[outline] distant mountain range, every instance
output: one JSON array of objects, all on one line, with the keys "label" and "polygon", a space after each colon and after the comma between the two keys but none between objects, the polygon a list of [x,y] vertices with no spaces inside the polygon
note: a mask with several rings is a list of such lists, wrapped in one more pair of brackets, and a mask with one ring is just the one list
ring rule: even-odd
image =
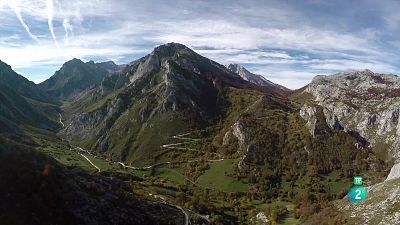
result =
[{"label": "distant mountain range", "polygon": [[[23,148],[27,148],[30,156],[45,161],[57,170],[56,177],[64,176],[71,181],[71,195],[62,200],[68,201],[88,191],[88,183],[101,183],[94,189],[112,186],[114,181],[103,178],[116,173],[131,174],[136,180],[138,171],[149,171],[139,182],[131,181],[132,186],[139,188],[143,196],[135,197],[132,204],[124,204],[125,197],[114,203],[108,202],[95,210],[81,209],[95,220],[100,209],[115,212],[109,204],[117,204],[123,212],[118,224],[165,223],[157,213],[138,210],[131,222],[126,222],[127,208],[143,204],[147,208],[154,208],[146,198],[150,191],[162,189],[161,199],[165,203],[168,198],[190,210],[192,215],[203,222],[217,221],[221,224],[250,224],[256,220],[280,222],[287,219],[307,224],[323,224],[327,221],[335,221],[339,224],[352,224],[351,215],[344,214],[343,209],[352,207],[342,200],[351,184],[354,175],[365,175],[365,184],[391,191],[400,178],[394,168],[391,173],[391,182],[383,182],[393,164],[398,162],[399,92],[400,78],[394,75],[377,74],[367,70],[326,76],[318,76],[307,86],[293,91],[250,72],[240,65],[232,64],[225,66],[202,56],[182,44],[170,43],[156,47],[149,55],[122,66],[109,62],[102,63],[86,62],[76,59],[67,62],[50,78],[38,86],[17,74],[6,64],[0,62],[0,136],[7,136],[2,141],[16,146],[23,156]],[[69,170],[37,153],[32,153],[32,148],[49,150],[56,143],[62,143],[69,150],[78,149],[80,154],[91,154],[95,163],[101,159],[104,165],[120,165],[120,169],[93,177],[69,174]],[[396,211],[388,206],[376,220],[362,218],[365,224],[391,223]],[[171,219],[180,224],[187,222],[178,207],[154,203],[166,210]],[[254,202],[286,202],[291,207],[261,210]],[[97,205],[100,200],[95,196],[88,196],[82,204]],[[373,201],[369,210],[385,201],[372,192]],[[208,176],[213,177],[218,171],[220,179],[210,179],[207,184],[200,182]],[[45,133],[51,140],[42,141],[36,133]],[[110,219],[102,216],[103,223],[81,222],[85,224],[106,224]],[[29,169],[40,171],[45,165],[35,164]],[[200,194],[214,200],[202,205],[203,198]],[[73,159],[63,157],[60,162],[67,163]],[[226,202],[235,202],[233,207],[225,207]],[[125,196],[124,190],[112,196]],[[268,210],[279,215],[265,215]],[[231,188],[246,187],[227,191],[227,185]],[[74,219],[81,218],[74,210]],[[211,220],[202,214],[214,215]],[[222,185],[215,185],[215,182],[228,182]],[[61,183],[56,183],[54,187],[58,189]],[[66,205],[66,210],[76,205]],[[355,211],[360,218],[362,212]],[[141,216],[147,220],[140,221]]]},{"label": "distant mountain range", "polygon": [[121,69],[121,66],[116,65],[113,61],[99,63],[95,63],[92,61],[85,63],[78,59],[74,59],[67,62],[50,78],[43,82],[38,85],[39,88],[45,92],[50,96],[57,100],[69,100],[84,90],[90,87],[94,87],[102,82],[104,78]]},{"label": "distant mountain range", "polygon": [[242,66],[238,64],[227,64],[229,65],[225,65],[229,70],[237,74],[243,78],[245,80],[258,85],[267,87],[272,88],[277,88],[281,89],[285,91],[289,91],[289,89],[281,85],[277,84],[274,83],[268,80],[264,77],[261,75],[254,74],[250,72],[245,68]]},{"label": "distant mountain range", "polygon": [[[184,132],[191,128],[200,128],[208,126],[225,117],[230,105],[228,98],[224,92],[231,88],[247,90],[253,89],[260,92],[280,95],[281,90],[272,85],[262,86],[248,82],[218,63],[199,55],[185,46],[178,44],[169,44],[158,47],[146,57],[131,63],[120,72],[106,78],[96,92],[88,93],[87,97],[75,103],[80,106],[72,115],[67,115],[70,119],[69,124],[64,131],[65,137],[88,148],[103,151],[111,150],[118,160],[135,160],[144,163],[148,160],[148,154],[157,154],[157,150],[165,140],[165,138],[177,133]],[[165,127],[162,133],[158,132],[158,127]],[[122,137],[116,133],[124,131],[125,135]],[[111,100],[104,102],[104,97]],[[142,159],[142,154],[147,156]]]}]

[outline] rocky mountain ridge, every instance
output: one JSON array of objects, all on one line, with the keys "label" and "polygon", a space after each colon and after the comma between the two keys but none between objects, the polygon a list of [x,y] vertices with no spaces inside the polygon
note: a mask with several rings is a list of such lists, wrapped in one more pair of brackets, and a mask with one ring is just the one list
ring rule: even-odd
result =
[{"label": "rocky mountain ridge", "polygon": [[104,78],[108,76],[121,69],[123,67],[118,65],[111,61],[99,63],[95,63],[94,61],[84,62],[81,60],[75,58],[63,64],[63,66],[51,77],[38,85],[41,89],[56,100],[70,100],[78,95],[82,92],[91,87],[94,87],[102,82]]},{"label": "rocky mountain ridge", "polygon": [[[398,100],[396,92],[398,83],[397,76],[377,74],[367,71],[316,77],[311,84],[304,88],[293,92],[285,90],[267,82],[263,85],[249,78],[243,79],[244,67],[239,71],[228,68],[198,54],[181,44],[171,43],[156,47],[149,55],[117,69],[110,62],[99,65],[92,62],[85,63],[76,59],[69,62],[49,80],[58,80],[61,86],[54,85],[54,91],[68,87],[65,92],[60,92],[59,99],[66,100],[61,113],[55,114],[64,127],[58,134],[74,146],[126,168],[139,168],[156,174],[159,167],[172,164],[181,168],[181,164],[196,164],[206,172],[208,164],[229,161],[233,167],[227,178],[244,179],[254,198],[262,199],[281,198],[292,201],[295,197],[300,209],[306,204],[319,204],[325,208],[330,200],[340,198],[352,176],[360,173],[371,175],[366,181],[368,185],[384,179],[388,171],[386,165],[390,164],[391,158],[396,158],[396,142],[398,115],[392,106]],[[76,88],[75,83],[89,74],[98,77],[97,68],[103,78]],[[395,180],[399,170],[394,166],[388,180]],[[290,184],[291,194],[283,187]],[[338,190],[332,191],[332,187],[339,184]],[[305,211],[302,215],[309,215],[312,211]],[[305,188],[309,196],[303,196]],[[73,82],[63,78],[73,78]]]},{"label": "rocky mountain ridge", "polygon": [[[400,91],[400,79],[395,75],[376,74],[368,70],[364,71],[357,71],[350,73],[344,73],[328,76],[317,76],[313,80],[306,88],[304,92],[312,95],[316,104],[324,107],[324,114],[330,127],[337,129],[341,127],[346,130],[355,131],[371,143],[371,147],[378,148],[385,144],[389,149],[389,157],[393,157],[397,162],[400,158],[400,152],[398,151],[400,143],[398,136],[400,131],[399,127]],[[301,111],[304,118],[312,125],[312,118],[306,118],[306,111],[310,111],[309,105],[305,104]]]},{"label": "rocky mountain ridge", "polygon": [[58,107],[52,99],[44,92],[38,88],[35,84],[24,77],[18,74],[8,65],[0,61],[0,132],[10,137],[17,133],[21,134],[21,128],[25,126],[32,126],[50,130],[54,130],[58,129],[59,125],[55,120],[54,115],[57,113]]},{"label": "rocky mountain ridge", "polygon": [[[356,134],[365,141],[364,144],[357,143],[357,149],[369,148],[377,153],[378,157],[386,161],[394,161],[395,163],[385,181],[368,187],[368,197],[365,202],[355,205],[351,203],[345,198],[337,202],[338,210],[349,218],[348,224],[396,224],[400,217],[398,213],[400,198],[398,185],[400,177],[399,163],[400,155],[399,149],[400,145],[400,126],[399,122],[400,98],[400,78],[396,75],[375,73],[368,70],[324,76],[318,76],[303,90],[303,94],[312,96],[312,100],[302,105],[300,115],[307,121],[307,125],[311,134],[315,133],[316,113],[317,107],[321,107],[327,124],[333,129],[342,130]],[[364,177],[369,178],[365,173]]]},{"label": "rocky mountain ridge", "polygon": [[36,84],[30,81],[21,75],[20,75],[13,70],[10,65],[5,63],[0,60],[0,85],[8,86],[9,88],[13,90],[18,94],[26,98],[33,99],[37,101],[50,102],[54,103],[49,96],[46,95],[46,93],[39,89]]},{"label": "rocky mountain ridge", "polygon": [[[105,150],[117,147],[117,142],[108,134],[120,130],[131,130],[133,136],[127,137],[127,141],[137,143],[125,150],[119,149],[123,156],[130,155],[144,143],[137,142],[137,138],[141,139],[142,132],[155,129],[155,120],[162,124],[167,123],[169,132],[181,132],[189,126],[203,126],[219,119],[228,103],[221,94],[225,88],[254,89],[264,92],[273,92],[264,88],[246,81],[220,64],[199,55],[184,45],[170,43],[156,48],[147,56],[129,64],[122,70],[105,79],[97,92],[96,99],[101,99],[110,97],[110,101],[105,104],[97,105],[98,100],[90,101],[98,107],[93,110],[74,114],[64,132],[69,137],[87,140],[88,135],[96,141],[90,144],[90,148]],[[176,127],[176,124],[182,124],[182,128]],[[153,137],[153,139],[160,139],[160,137]],[[92,99],[93,94],[89,94]],[[175,124],[171,124],[174,120]]]},{"label": "rocky mountain ridge", "polygon": [[280,89],[284,91],[289,91],[289,89],[281,85],[272,82],[264,77],[264,76],[252,73],[242,66],[238,64],[229,64],[224,66],[229,69],[229,70],[237,74],[243,78],[245,80],[258,85],[271,88],[276,88]]}]

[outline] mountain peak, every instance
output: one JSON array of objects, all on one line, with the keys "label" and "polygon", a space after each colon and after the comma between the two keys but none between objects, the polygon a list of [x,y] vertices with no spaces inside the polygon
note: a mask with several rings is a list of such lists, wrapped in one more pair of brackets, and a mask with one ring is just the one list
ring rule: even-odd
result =
[{"label": "mountain peak", "polygon": [[95,63],[94,61],[84,62],[79,59],[75,58],[65,63],[64,63],[60,70],[59,70],[51,77],[47,80],[40,84],[39,83],[39,87],[50,95],[57,99],[62,100],[70,99],[78,95],[82,91],[99,84],[103,81],[104,78],[117,71],[121,68],[113,62],[109,61],[104,63]]},{"label": "mountain peak", "polygon": [[119,66],[113,61],[106,61],[105,62],[97,63],[99,64],[106,65],[115,66]]},{"label": "mountain peak", "polygon": [[80,64],[84,64],[84,63],[81,59],[75,58],[72,59],[66,62],[62,65],[62,68],[68,66],[76,65]]},{"label": "mountain peak", "polygon": [[160,58],[167,57],[173,57],[185,55],[197,55],[195,52],[186,46],[182,44],[171,42],[173,43],[168,43],[163,45],[157,46],[154,50],[150,55],[156,55]]},{"label": "mountain peak", "polygon": [[232,72],[240,76],[245,80],[251,83],[253,83],[260,86],[269,87],[279,88],[279,89],[287,91],[288,89],[285,87],[274,83],[270,81],[261,75],[251,73],[244,67],[238,64],[229,64],[224,66]]},{"label": "mountain peak", "polygon": [[239,64],[231,64],[233,63],[225,65],[228,69],[232,71],[236,71],[236,73],[240,73],[238,72],[241,71],[251,73],[248,70],[241,65]]},{"label": "mountain peak", "polygon": [[376,85],[380,86],[384,85],[393,86],[393,84],[399,85],[400,81],[397,75],[389,74],[385,74],[375,73],[372,71],[367,69],[365,70],[360,70],[348,72],[344,72],[331,75],[319,75],[313,78],[312,82],[309,84],[312,86],[324,84],[329,84],[331,85],[336,84],[337,86],[341,86],[344,84],[346,88],[352,86],[363,88],[368,88],[372,85]]},{"label": "mountain peak", "polygon": [[3,85],[8,87],[19,94],[27,98],[36,99],[34,100],[51,102],[47,96],[42,91],[37,88],[35,84],[23,76],[15,72],[10,65],[2,61],[0,61],[0,85]]},{"label": "mountain peak", "polygon": [[337,73],[339,74],[337,75],[351,76],[355,76],[353,75],[360,76],[374,76],[378,74],[368,69],[363,69],[365,70],[355,70],[348,72]]},{"label": "mountain peak", "polygon": [[155,48],[155,50],[170,49],[179,50],[183,49],[187,49],[191,50],[188,47],[182,44],[173,42],[169,42],[171,43],[165,43],[167,44],[160,45]]},{"label": "mountain peak", "polygon": [[[308,86],[305,91],[314,95],[317,100],[329,99],[332,101],[340,100],[344,102],[351,102],[352,105],[363,106],[368,105],[367,102],[371,101],[370,105],[377,103],[390,105],[392,100],[400,98],[400,78],[392,74],[383,74],[375,73],[369,70],[363,70],[361,71],[355,71],[344,73],[340,73],[332,75],[322,75],[316,76]],[[377,106],[371,106],[371,109]],[[385,100],[381,101],[383,97]]]},{"label": "mountain peak", "polygon": [[73,58],[72,60],[66,62],[78,62],[83,63],[83,61],[82,60],[77,58]]}]

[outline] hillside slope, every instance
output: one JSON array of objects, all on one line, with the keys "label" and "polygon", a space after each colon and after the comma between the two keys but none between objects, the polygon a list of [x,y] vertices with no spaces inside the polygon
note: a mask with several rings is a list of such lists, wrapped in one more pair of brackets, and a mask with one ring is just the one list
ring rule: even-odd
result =
[{"label": "hillside slope", "polygon": [[123,182],[116,179],[109,179],[99,176],[90,176],[76,169],[72,170],[67,169],[49,157],[40,154],[26,146],[20,145],[0,137],[0,190],[2,194],[0,198],[0,219],[3,224],[16,225],[22,224],[29,225],[57,224],[62,225],[80,224],[85,225],[99,225],[114,224],[118,225],[171,224],[184,224],[184,216],[179,209],[166,205],[149,201],[133,194],[131,188]]},{"label": "hillside slope", "polygon": [[111,150],[114,158],[131,161],[135,159],[141,162],[140,157],[146,158],[157,151],[167,137],[186,131],[191,127],[199,128],[208,126],[222,118],[229,104],[223,93],[226,88],[253,89],[262,92],[269,92],[262,87],[249,83],[219,64],[197,54],[183,45],[173,43],[158,47],[149,55],[130,64],[119,73],[113,75],[105,80],[96,92],[88,94],[88,98],[80,99],[67,109],[68,125],[63,133],[72,140],[88,148],[103,151]]},{"label": "hillside slope", "polygon": [[375,149],[386,159],[392,158],[396,160],[400,159],[400,155],[399,151],[400,143],[397,137],[400,131],[399,127],[400,91],[400,78],[394,75],[377,74],[368,70],[326,76],[317,76],[313,80],[306,88],[304,92],[312,95],[315,103],[324,108],[324,115],[328,118],[330,127],[343,127],[343,129],[356,132],[368,141],[371,147]]},{"label": "hillside slope", "polygon": [[[170,178],[179,174],[195,185],[182,187],[194,195],[181,194],[190,200],[179,198],[177,204],[187,204],[198,213],[225,213],[220,204],[212,203],[208,206],[195,204],[196,198],[203,193],[202,186],[225,193],[221,195],[213,193],[212,197],[219,201],[226,202],[224,196],[236,194],[235,200],[242,198],[245,189],[250,202],[236,208],[233,217],[223,216],[224,223],[250,222],[252,212],[257,210],[249,199],[277,201],[284,201],[294,206],[290,213],[293,220],[300,220],[295,214],[302,215],[301,221],[313,220],[313,216],[330,207],[330,201],[344,197],[355,174],[368,174],[367,183],[372,184],[382,181],[388,172],[387,163],[355,132],[330,126],[330,119],[324,112],[324,107],[310,99],[308,103],[310,110],[305,109],[299,99],[286,97],[289,92],[276,88],[261,86],[247,81],[225,67],[196,53],[183,45],[172,43],[156,47],[152,53],[127,65],[124,69],[106,78],[99,87],[91,89],[84,94],[63,106],[66,127],[59,133],[73,144],[130,169],[147,171],[156,178],[160,176],[180,188],[182,184]],[[209,178],[215,176],[210,163],[227,166],[220,176],[236,185],[228,188],[222,188],[230,185]],[[342,221],[335,213],[332,218]],[[172,170],[174,175],[164,173]],[[299,93],[307,96],[311,93]],[[203,184],[196,184],[196,179]]]},{"label": "hillside slope", "polygon": [[382,225],[391,224],[397,224],[400,220],[400,179],[397,178],[392,180],[377,184],[372,186],[368,188],[368,196],[366,201],[362,203],[356,204],[351,203],[346,199],[337,202],[337,207],[342,214],[346,215],[349,219],[348,224]]},{"label": "hillside slope", "polygon": [[400,145],[399,138],[399,92],[400,78],[395,75],[374,73],[368,70],[324,76],[318,76],[307,86],[295,94],[294,98],[301,101],[301,114],[306,121],[311,135],[315,130],[315,107],[321,107],[327,123],[331,129],[344,131],[356,138],[359,142],[357,149],[369,148],[381,161],[385,161],[389,166],[396,163],[385,181],[377,184],[370,181],[371,175],[367,173],[360,173],[366,181],[365,183],[369,188],[369,193],[366,201],[356,205],[351,203],[346,199],[340,200],[336,206],[349,220],[349,224],[395,224],[400,219],[397,213],[399,206],[398,180],[400,176],[398,171],[400,155],[398,150]]},{"label": "hillside slope", "polygon": [[11,136],[16,133],[21,133],[20,128],[24,126],[30,126],[50,130],[55,130],[59,128],[58,119],[58,106],[43,92],[32,82],[29,81],[20,75],[14,72],[10,66],[0,61],[0,132],[9,136]]},{"label": "hillside slope", "polygon": [[18,74],[7,64],[1,61],[0,62],[0,84],[4,85],[15,91],[18,94],[24,97],[36,100],[37,101],[47,102],[51,102],[54,103],[48,95],[38,88],[36,84],[30,81],[24,77]]}]

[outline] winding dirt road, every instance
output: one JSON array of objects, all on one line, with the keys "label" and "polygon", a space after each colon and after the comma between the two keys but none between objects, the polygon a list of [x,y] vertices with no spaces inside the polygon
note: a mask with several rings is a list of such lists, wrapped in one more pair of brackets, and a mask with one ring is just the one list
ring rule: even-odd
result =
[{"label": "winding dirt road", "polygon": [[62,121],[62,116],[60,112],[59,115],[59,122],[62,126],[64,129],[65,125]]},{"label": "winding dirt road", "polygon": [[101,171],[101,169],[97,166],[87,157],[81,153],[78,153],[83,157],[94,167],[98,170],[98,173],[102,172]]},{"label": "winding dirt road", "polygon": [[[161,196],[158,198],[162,199],[163,203],[170,206],[174,207],[180,210],[185,216],[185,220],[184,225],[189,225],[190,223],[190,219],[189,215],[181,206],[177,205],[170,204],[166,202],[166,198],[163,196],[157,195],[152,195],[157,198],[159,196]],[[137,170],[150,169],[153,167],[162,164],[153,164],[155,165],[139,168],[125,165],[123,162],[113,162],[111,163],[116,163],[124,167],[125,168],[133,169]],[[99,174],[101,171],[101,169],[91,161],[88,157],[81,153],[79,153],[82,157],[86,159],[93,167],[97,169]],[[71,148],[71,150],[78,149],[79,151],[86,152],[86,153],[95,157],[91,152],[80,147],[75,146]],[[62,116],[60,112],[59,115],[59,121],[64,129],[65,125],[62,121]],[[166,147],[183,144],[184,143],[180,143],[176,144],[166,145]],[[169,164],[172,162],[168,162],[165,164]],[[175,136],[173,137],[177,137],[179,136]]]},{"label": "winding dirt road", "polygon": [[[208,162],[217,162],[224,161],[224,157],[221,155],[217,153],[211,153],[216,155],[221,158],[219,159],[210,159],[208,160],[196,159],[184,161],[172,161],[156,163],[152,165],[143,167],[139,167],[129,166],[122,162],[115,162],[125,168],[136,170],[147,170],[152,168],[155,167],[168,164],[183,163],[191,163],[203,161]],[[172,138],[176,139],[185,140],[185,142],[178,143],[166,144],[159,146],[162,148],[169,149],[184,150],[198,152],[202,152],[198,150],[185,147],[178,147],[185,144],[189,144],[195,141],[199,141],[202,139],[196,139],[185,137],[186,136],[191,134],[192,133],[187,133],[185,134],[184,134],[172,136]]]}]

